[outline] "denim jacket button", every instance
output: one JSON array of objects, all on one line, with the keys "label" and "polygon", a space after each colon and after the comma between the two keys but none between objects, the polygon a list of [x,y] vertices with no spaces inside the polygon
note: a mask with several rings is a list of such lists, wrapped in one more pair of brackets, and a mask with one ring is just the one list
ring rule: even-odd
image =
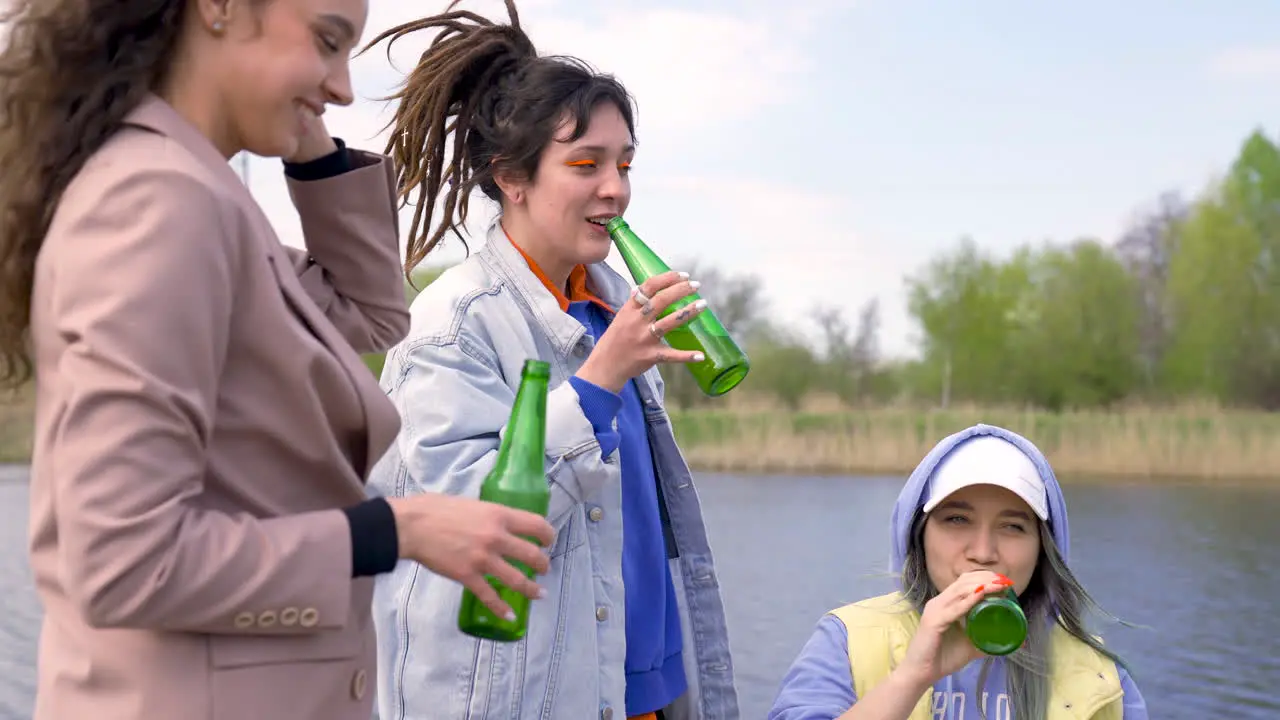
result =
[{"label": "denim jacket button", "polygon": [[606,706],[601,709],[600,716],[601,720],[612,720],[613,716],[613,711],[610,706]]},{"label": "denim jacket button", "polygon": [[595,614],[597,620],[602,622],[608,619],[608,609],[604,607],[598,607]]},{"label": "denim jacket button", "polygon": [[589,519],[593,522],[598,522],[602,519],[603,515],[603,510],[599,507],[593,507],[589,510],[588,515]]}]

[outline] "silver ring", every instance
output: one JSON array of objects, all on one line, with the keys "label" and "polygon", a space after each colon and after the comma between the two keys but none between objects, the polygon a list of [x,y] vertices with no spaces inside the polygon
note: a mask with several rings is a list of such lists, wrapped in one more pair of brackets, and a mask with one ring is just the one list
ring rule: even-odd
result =
[{"label": "silver ring", "polygon": [[660,340],[662,339],[663,333],[657,328],[656,323],[650,323],[648,327],[650,333],[655,339]]},{"label": "silver ring", "polygon": [[651,303],[651,299],[644,293],[641,287],[637,286],[632,293],[632,297],[638,305],[645,306],[649,305]]}]

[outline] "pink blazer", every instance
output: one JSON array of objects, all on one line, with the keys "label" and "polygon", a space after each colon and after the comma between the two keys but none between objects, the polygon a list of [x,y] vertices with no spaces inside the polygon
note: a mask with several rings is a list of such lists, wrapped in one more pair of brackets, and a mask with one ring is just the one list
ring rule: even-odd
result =
[{"label": "pink blazer", "polygon": [[399,417],[356,352],[382,351],[407,334],[408,316],[400,273],[393,173],[385,157],[351,151],[356,170],[334,178],[288,184],[303,225],[309,254],[285,247],[237,175],[209,142],[162,100],[150,96],[77,175],[59,204],[38,260],[32,315],[37,378],[36,433],[30,495],[30,561],[45,612],[39,647],[37,720],[369,720],[375,669],[370,579],[352,580],[350,532],[340,508],[364,500],[363,479],[399,431]]}]

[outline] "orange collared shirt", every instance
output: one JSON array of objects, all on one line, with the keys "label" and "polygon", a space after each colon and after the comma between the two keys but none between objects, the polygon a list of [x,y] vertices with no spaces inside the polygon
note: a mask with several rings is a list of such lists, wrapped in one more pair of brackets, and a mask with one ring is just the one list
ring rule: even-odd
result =
[{"label": "orange collared shirt", "polygon": [[610,315],[615,314],[616,310],[603,300],[589,291],[586,284],[587,278],[587,272],[585,266],[581,264],[576,265],[571,271],[568,280],[568,295],[561,289],[556,287],[532,258],[513,240],[503,227],[504,234],[525,260],[531,270],[558,302],[562,310],[567,312],[571,302],[588,301],[607,311]]}]

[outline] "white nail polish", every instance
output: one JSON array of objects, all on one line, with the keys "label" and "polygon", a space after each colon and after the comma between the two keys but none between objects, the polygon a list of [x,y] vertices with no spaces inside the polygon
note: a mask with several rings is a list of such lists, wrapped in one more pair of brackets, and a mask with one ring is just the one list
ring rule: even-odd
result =
[{"label": "white nail polish", "polygon": [[681,271],[677,274],[681,277],[679,278],[686,280],[690,277],[689,273]]},{"label": "white nail polish", "polygon": [[705,359],[705,355],[700,352],[696,352],[693,357],[694,362],[703,362]]},{"label": "white nail polish", "polygon": [[700,287],[701,283],[698,281],[694,281],[690,280],[689,284],[691,288],[696,289]]},{"label": "white nail polish", "polygon": [[701,310],[707,307],[708,303],[706,299],[704,298],[697,300],[694,304],[694,310]]},{"label": "white nail polish", "polygon": [[512,611],[508,611],[505,617],[507,621],[512,622],[516,621],[516,614]]}]

